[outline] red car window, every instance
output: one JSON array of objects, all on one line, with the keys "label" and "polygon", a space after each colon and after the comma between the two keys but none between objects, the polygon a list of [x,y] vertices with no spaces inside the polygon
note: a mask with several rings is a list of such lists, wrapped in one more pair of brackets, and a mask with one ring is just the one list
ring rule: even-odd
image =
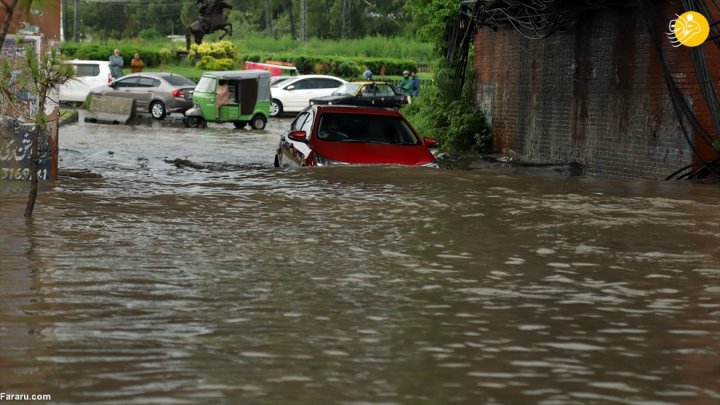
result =
[{"label": "red car window", "polygon": [[377,143],[399,145],[415,145],[420,142],[418,138],[408,125],[400,117],[396,116],[365,114],[324,114],[319,124],[318,138],[326,141],[368,143]]}]

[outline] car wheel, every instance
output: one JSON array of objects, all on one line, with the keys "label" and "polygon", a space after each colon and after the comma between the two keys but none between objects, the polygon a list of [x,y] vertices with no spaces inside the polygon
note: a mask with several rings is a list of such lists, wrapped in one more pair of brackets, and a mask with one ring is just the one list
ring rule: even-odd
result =
[{"label": "car wheel", "polygon": [[185,117],[185,123],[186,127],[191,128],[207,128],[207,123],[202,117],[196,116]]},{"label": "car wheel", "polygon": [[270,106],[269,114],[272,118],[277,116],[283,112],[283,108],[282,103],[278,100],[276,99],[272,99]]},{"label": "car wheel", "polygon": [[150,113],[153,118],[157,120],[161,120],[165,118],[166,114],[166,109],[165,105],[161,102],[160,101],[156,101],[150,104]]},{"label": "car wheel", "polygon": [[247,122],[245,121],[234,121],[233,123],[235,127],[235,128],[240,129],[244,128],[247,124]]},{"label": "car wheel", "polygon": [[261,130],[265,128],[267,121],[265,117],[261,115],[257,115],[255,116],[254,116],[250,123],[252,128]]}]

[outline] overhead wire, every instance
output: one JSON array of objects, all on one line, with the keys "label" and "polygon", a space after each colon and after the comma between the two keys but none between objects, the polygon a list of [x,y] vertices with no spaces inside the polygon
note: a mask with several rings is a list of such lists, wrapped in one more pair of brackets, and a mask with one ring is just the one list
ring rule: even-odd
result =
[{"label": "overhead wire", "polygon": [[[712,137],[702,126],[686,99],[681,92],[674,79],[662,49],[662,45],[656,34],[656,30],[658,17],[652,0],[641,0],[644,4],[641,8],[643,17],[653,46],[661,62],[663,75],[670,95],[671,102],[675,111],[682,134],[698,162],[687,166],[685,168],[701,167],[692,172],[684,174],[679,178],[691,178],[707,172],[711,172],[720,177],[719,168],[716,168],[718,160],[710,161],[705,160],[695,145],[693,138],[693,133],[690,129],[695,131],[699,136],[700,140],[705,142],[711,147],[713,141]],[[681,169],[666,177],[666,181],[671,179],[684,169]],[[691,128],[687,128],[685,124],[686,120]]]},{"label": "overhead wire", "polygon": [[[528,39],[544,39],[561,29],[566,28],[576,20],[577,13],[583,10],[601,9],[617,6],[635,6],[640,8],[655,49],[661,62],[663,75],[682,134],[697,161],[679,170],[666,178],[671,179],[686,170],[691,170],[677,178],[689,178],[700,177],[710,173],[720,176],[718,164],[719,160],[705,161],[694,143],[696,139],[704,143],[712,149],[716,147],[720,133],[720,97],[714,83],[703,49],[699,46],[691,50],[692,60],[700,91],[712,116],[711,120],[714,133],[709,128],[705,128],[699,120],[675,81],[662,49],[662,45],[655,32],[659,24],[653,0],[634,0],[630,1],[608,0],[579,0],[572,2],[561,0],[509,0],[487,1],[478,0],[474,2],[463,2],[461,8],[471,9],[475,25],[479,28],[488,27],[494,30],[504,26],[512,28]],[[710,2],[720,12],[720,0],[681,0],[686,10],[696,10],[707,16],[712,16]],[[711,21],[710,26],[710,33],[707,43],[713,43],[720,49],[720,21]],[[463,67],[455,65],[461,87],[464,80],[464,64],[468,62],[462,58],[455,57],[453,63],[462,63]],[[455,55],[465,49],[465,41],[468,37],[466,30],[463,34],[463,40],[455,43],[455,49],[449,53]],[[466,24],[466,28],[471,28],[472,24]],[[466,9],[465,16],[470,15]]]}]

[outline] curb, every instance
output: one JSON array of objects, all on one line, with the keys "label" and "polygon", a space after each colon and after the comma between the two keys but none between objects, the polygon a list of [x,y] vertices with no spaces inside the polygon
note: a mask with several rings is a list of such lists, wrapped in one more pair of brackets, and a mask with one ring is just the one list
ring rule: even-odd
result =
[{"label": "curb", "polygon": [[77,110],[71,109],[60,109],[60,117],[58,123],[59,127],[60,126],[66,125],[78,122],[79,114]]}]

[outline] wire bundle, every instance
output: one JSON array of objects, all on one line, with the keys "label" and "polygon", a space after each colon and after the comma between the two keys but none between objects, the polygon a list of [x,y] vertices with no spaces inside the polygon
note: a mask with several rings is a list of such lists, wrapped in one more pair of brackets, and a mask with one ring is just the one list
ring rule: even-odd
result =
[{"label": "wire bundle", "polygon": [[577,12],[582,10],[607,8],[618,5],[627,5],[634,2],[611,0],[480,0],[475,2],[477,23],[480,26],[487,26],[493,29],[505,26],[510,26],[528,39],[543,39],[560,29],[564,29],[574,22]]},{"label": "wire bundle", "polygon": [[[528,39],[544,39],[561,29],[566,29],[577,20],[577,14],[583,10],[602,9],[624,6],[635,6],[640,8],[655,49],[661,61],[664,77],[680,128],[696,158],[695,162],[680,169],[666,178],[688,179],[703,178],[712,173],[720,177],[720,159],[706,161],[696,147],[695,137],[712,149],[720,152],[720,99],[705,57],[704,45],[713,44],[720,49],[720,21],[710,22],[710,34],[706,43],[691,50],[692,59],[701,94],[711,114],[712,128],[705,128],[699,120],[675,81],[664,54],[662,43],[657,34],[657,27],[665,27],[668,23],[658,18],[653,0],[618,1],[612,0],[476,0],[462,2],[458,22],[448,25],[446,57],[451,66],[455,67],[456,86],[461,87],[463,83],[469,45],[476,28],[487,27],[494,29],[511,27]],[[685,11],[697,11],[706,16],[712,16],[713,6],[717,16],[720,12],[720,0],[681,0]]]},{"label": "wire bundle", "polygon": [[[666,177],[666,181],[672,179],[702,179],[713,173],[720,178],[720,158],[711,161],[705,160],[697,148],[695,140],[702,142],[711,149],[718,149],[720,145],[720,99],[705,58],[704,45],[692,48],[691,54],[698,85],[711,114],[712,128],[705,128],[696,116],[692,108],[676,83],[668,62],[662,50],[662,43],[655,33],[658,20],[652,0],[643,0],[643,12],[649,33],[656,51],[661,61],[664,77],[677,118],[683,135],[695,156],[697,161],[683,167]],[[681,0],[685,11],[698,11],[707,16],[711,15],[707,1]],[[706,44],[713,43],[720,48],[720,38],[717,34],[719,22],[711,23],[711,34]],[[720,13],[720,3],[716,0],[710,0],[716,8]]]}]

